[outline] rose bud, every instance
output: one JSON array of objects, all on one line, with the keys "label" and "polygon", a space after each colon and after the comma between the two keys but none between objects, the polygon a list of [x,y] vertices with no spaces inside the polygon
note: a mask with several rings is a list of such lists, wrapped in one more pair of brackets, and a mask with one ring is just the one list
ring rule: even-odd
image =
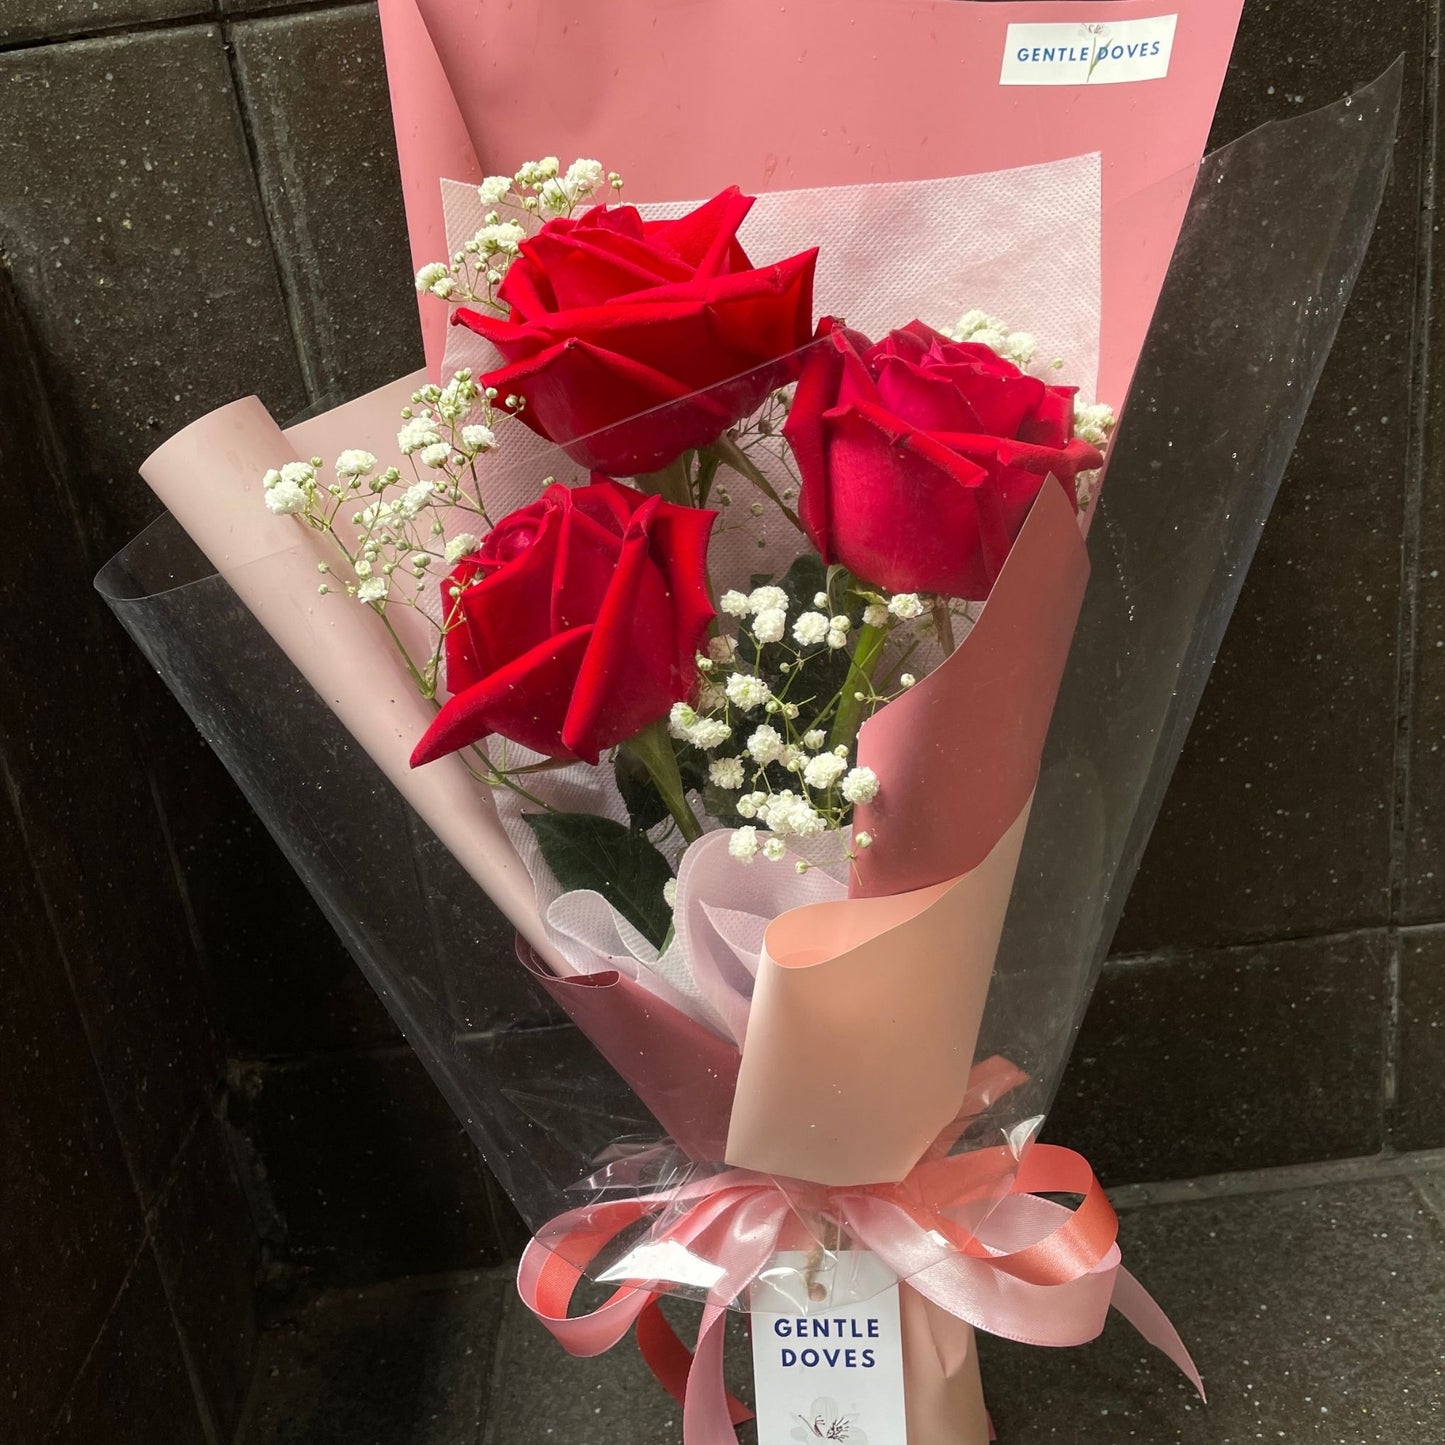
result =
[{"label": "rose bud", "polygon": [[414,750],[411,761],[416,767],[495,734],[554,758],[597,761],[602,750],[634,736],[691,693],[696,681],[696,657],[714,613],[706,581],[706,552],[715,512],[671,504],[602,479],[574,490],[554,483],[536,502],[504,518],[442,584],[447,689],[452,694]]},{"label": "rose bud", "polygon": [[1074,475],[1103,466],[1102,453],[1073,435],[1073,387],[1049,386],[980,344],[954,342],[916,320],[874,345],[865,337],[825,319],[804,367],[783,433],[795,454],[801,477],[799,516],[825,562],[845,564],[860,579],[894,592],[923,592],[976,600],[984,599],[1040,489],[1050,475],[1073,497]]}]

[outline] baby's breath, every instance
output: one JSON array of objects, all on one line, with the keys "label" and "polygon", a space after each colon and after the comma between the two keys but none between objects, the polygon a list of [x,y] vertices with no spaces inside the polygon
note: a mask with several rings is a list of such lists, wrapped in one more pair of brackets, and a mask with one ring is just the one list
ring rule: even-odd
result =
[{"label": "baby's breath", "polygon": [[582,205],[619,197],[623,183],[620,174],[606,171],[596,159],[578,158],[564,172],[557,157],[551,156],[524,163],[513,176],[488,176],[477,186],[477,195],[485,209],[482,224],[449,260],[428,262],[415,274],[416,290],[452,304],[470,303],[505,313],[506,307],[498,298],[498,289],[528,236],[545,220],[571,216]]}]

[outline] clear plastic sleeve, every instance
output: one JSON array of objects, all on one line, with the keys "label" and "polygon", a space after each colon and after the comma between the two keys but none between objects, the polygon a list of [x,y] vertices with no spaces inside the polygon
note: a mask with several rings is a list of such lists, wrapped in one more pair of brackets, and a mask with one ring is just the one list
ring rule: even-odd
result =
[{"label": "clear plastic sleeve", "polygon": [[[220,576],[172,518],[162,518],[100,574],[101,591],[235,777],[395,1017],[529,1225],[580,1272],[716,1298],[720,1279],[752,1277],[699,1223],[698,1204],[741,1180],[773,1179],[763,1259],[782,1248],[807,1254],[803,1298],[815,1274],[848,1269],[848,1244],[877,1248],[880,1209],[947,1222],[889,1260],[904,1277],[988,1242],[991,1216],[1013,1190],[1049,1104],[1370,236],[1388,161],[1399,90],[1398,70],[1340,104],[1253,133],[1205,160],[1087,531],[1088,588],[1075,517],[1067,513],[1072,545],[1037,507],[1025,530],[1039,569],[1019,587],[1014,631],[1000,630],[1005,606],[993,595],[958,654],[1011,656],[1009,682],[1045,709],[1033,742],[996,719],[1024,793],[997,799],[997,827],[936,886],[955,890],[893,914],[874,932],[896,950],[890,997],[867,998],[878,977],[786,996],[805,969],[769,983],[769,999],[752,998],[753,974],[719,964],[710,993],[668,973],[654,952],[611,961],[590,918],[557,935],[539,915],[528,940],[491,906],[475,878],[337,717],[324,684],[311,685],[241,598],[267,595],[275,558],[257,558]],[[909,1012],[913,973],[943,955],[943,977],[916,983],[950,998],[945,1020],[913,999],[918,1046],[948,1078],[900,1081],[899,1062],[872,1057],[882,1018]],[[827,1127],[843,1140],[851,1118],[870,1149],[790,1168],[829,1104],[822,1094],[850,1099]],[[962,725],[944,742],[950,763],[999,772],[988,734]],[[846,880],[817,869],[813,893],[785,905],[827,910],[846,895]],[[975,1003],[956,1007],[962,974],[949,950],[974,953]],[[873,1112],[872,1069],[891,1070],[892,1108]],[[578,465],[537,444],[538,467],[567,480]],[[777,381],[679,402],[716,409]],[[735,567],[771,550],[741,525]],[[728,874],[714,876],[696,895],[724,908]],[[861,901],[887,909],[901,894],[883,879]],[[1056,648],[1052,677],[1018,668]],[[920,918],[932,918],[931,946],[911,947]],[[934,1166],[958,1153],[973,1156],[966,1174]],[[625,423],[647,437],[664,417],[657,413]],[[377,693],[385,703],[406,683],[399,670]],[[820,911],[808,915],[808,943],[830,924]],[[744,1100],[762,1125],[745,1140]],[[826,1078],[815,1106],[804,1086]],[[777,899],[749,902],[766,919]],[[725,1302],[748,1308],[746,1288]]]}]

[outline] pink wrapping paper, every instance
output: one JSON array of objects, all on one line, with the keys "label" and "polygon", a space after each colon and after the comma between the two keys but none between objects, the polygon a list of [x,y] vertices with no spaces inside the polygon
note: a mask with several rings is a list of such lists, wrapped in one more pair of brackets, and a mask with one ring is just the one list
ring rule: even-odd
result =
[{"label": "pink wrapping paper", "polygon": [[888,782],[872,807],[858,809],[856,824],[878,840],[859,857],[853,898],[785,913],[769,927],[750,1013],[726,1158],[735,1165],[838,1185],[900,1180],[960,1113],[1045,737],[1087,580],[1088,561],[1072,504],[1062,488],[1049,481],[1040,494],[975,626],[944,664],[865,724],[858,757]]},{"label": "pink wrapping paper", "polygon": [[[398,144],[403,175],[446,176],[450,157],[428,138],[461,122],[471,143],[457,158],[503,174],[540,152],[593,156],[624,172],[633,200],[691,199],[734,184],[751,191],[992,171],[1097,151],[1103,155],[1105,208],[1121,207],[1104,249],[1104,330],[1099,395],[1123,396],[1179,230],[1229,57],[1243,0],[1057,0],[1053,3],[971,3],[960,0],[555,0],[382,0],[394,98],[400,89]],[[1171,68],[1164,79],[1095,87],[998,85],[1009,24],[1125,20],[1177,14]],[[416,12],[434,41],[430,64],[417,63]],[[433,224],[429,201],[409,215],[414,229]],[[452,88],[431,86],[437,54]],[[432,336],[445,322],[436,306],[424,323]]]}]

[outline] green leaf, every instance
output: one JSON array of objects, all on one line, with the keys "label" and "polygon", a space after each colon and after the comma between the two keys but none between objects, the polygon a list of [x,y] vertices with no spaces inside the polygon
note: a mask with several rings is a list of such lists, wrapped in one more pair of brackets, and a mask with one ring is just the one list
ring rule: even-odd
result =
[{"label": "green leaf", "polygon": [[656,946],[660,947],[672,924],[672,915],[662,891],[673,875],[666,859],[643,835],[609,819],[588,814],[548,813],[526,816],[546,862],[565,890],[589,889],[600,893]]}]

